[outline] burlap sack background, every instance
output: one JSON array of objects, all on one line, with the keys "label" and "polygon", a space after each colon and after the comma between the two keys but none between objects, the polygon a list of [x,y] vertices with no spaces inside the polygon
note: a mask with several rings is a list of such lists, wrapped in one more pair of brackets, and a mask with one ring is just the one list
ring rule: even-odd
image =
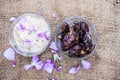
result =
[{"label": "burlap sack background", "polygon": [[[55,77],[59,80],[120,80],[120,0],[0,0],[0,80],[50,80],[51,77]],[[5,59],[4,55],[3,57],[3,51],[4,53],[5,49],[9,48],[10,46],[8,39],[8,34],[11,23],[9,22],[9,18],[12,16],[17,17],[24,13],[28,13],[29,12],[37,13],[45,17],[46,19],[50,24],[52,29],[53,34],[53,36],[56,28],[56,24],[57,24],[62,20],[67,17],[75,15],[78,15],[86,17],[96,24],[99,34],[99,43],[96,51],[94,52],[96,53],[87,59],[92,63],[92,66],[90,70],[86,71],[81,68],[83,67],[81,67],[79,72],[75,75],[69,74],[68,72],[71,67],[77,63],[77,61],[72,61],[64,58],[62,62],[63,68],[63,70],[59,73],[55,71],[54,70],[52,74],[48,74],[46,71],[42,70],[38,71],[34,69],[26,71],[24,70],[23,65],[29,63],[28,59],[19,55],[17,55],[16,59],[17,65],[14,69],[11,62]],[[39,57],[44,60],[48,58],[51,58],[51,54],[49,49],[47,49],[44,54]],[[52,17],[53,12],[54,13],[56,13],[57,17],[55,21]]]}]

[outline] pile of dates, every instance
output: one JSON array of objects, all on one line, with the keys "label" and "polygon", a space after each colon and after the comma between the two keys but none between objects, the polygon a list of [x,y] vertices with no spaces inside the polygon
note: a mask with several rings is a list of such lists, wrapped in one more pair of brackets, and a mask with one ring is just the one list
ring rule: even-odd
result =
[{"label": "pile of dates", "polygon": [[85,56],[89,54],[94,50],[95,46],[96,45],[92,44],[91,34],[90,36],[89,31],[89,27],[87,23],[85,22],[79,21],[81,22],[76,21],[74,22],[73,22],[71,26],[69,24],[65,23],[62,24],[64,25],[62,25],[60,33],[57,35],[58,39],[61,41],[61,45],[62,51],[69,51],[68,55],[70,56],[68,57],[75,58],[80,58]]}]

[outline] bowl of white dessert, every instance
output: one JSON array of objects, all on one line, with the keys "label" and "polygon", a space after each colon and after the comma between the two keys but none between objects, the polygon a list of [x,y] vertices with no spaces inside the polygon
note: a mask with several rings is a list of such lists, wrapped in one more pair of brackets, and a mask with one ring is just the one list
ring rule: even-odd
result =
[{"label": "bowl of white dessert", "polygon": [[49,25],[45,19],[41,16],[37,14],[29,13],[28,14],[24,14],[20,16],[12,23],[9,33],[9,41],[14,50],[18,53],[26,57],[31,57],[37,55],[38,55],[44,52],[49,44],[51,39],[51,30]]}]

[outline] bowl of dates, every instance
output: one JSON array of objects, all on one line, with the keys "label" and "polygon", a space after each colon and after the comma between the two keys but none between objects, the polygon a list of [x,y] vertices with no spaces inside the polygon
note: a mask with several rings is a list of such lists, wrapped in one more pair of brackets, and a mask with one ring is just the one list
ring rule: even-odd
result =
[{"label": "bowl of dates", "polygon": [[87,19],[83,17],[77,16],[72,16],[74,17],[67,18],[61,22],[61,23],[57,25],[57,28],[55,36],[55,40],[58,50],[59,48],[60,53],[65,55],[69,57],[70,58],[84,58],[93,53],[94,53],[95,50],[97,45],[98,38],[98,34],[97,30],[95,26],[92,22]]}]

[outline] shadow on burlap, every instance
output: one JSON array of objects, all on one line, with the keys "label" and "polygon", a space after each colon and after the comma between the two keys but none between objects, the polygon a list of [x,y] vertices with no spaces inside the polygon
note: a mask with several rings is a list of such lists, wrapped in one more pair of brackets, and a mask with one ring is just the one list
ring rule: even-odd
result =
[{"label": "shadow on burlap", "polygon": [[[54,77],[55,77],[59,80],[120,80],[120,32],[120,0],[0,0],[0,60],[0,80],[49,80],[49,78]],[[30,13],[28,12],[37,13],[43,16],[44,16],[51,26],[52,30],[52,36],[54,40],[54,34],[56,29],[56,25],[61,21],[67,17],[77,15],[85,17],[92,21],[92,22],[96,24],[99,34],[99,42],[97,49],[94,54],[90,57],[88,59],[92,64],[92,66],[90,70],[86,71],[82,69],[82,66],[80,69],[78,73],[79,74],[73,75],[68,73],[69,69],[78,62],[76,61],[72,61],[65,58],[64,59],[61,63],[63,66],[62,72],[58,72],[54,70],[52,74],[48,74],[46,71],[42,70],[38,71],[34,69],[26,71],[24,70],[23,65],[29,63],[29,62],[28,58],[23,57],[19,55],[16,56],[17,67],[12,67],[12,63],[4,58],[3,53],[6,49],[10,47],[10,45],[8,39],[8,34],[11,23],[9,22],[9,18],[12,16],[17,17],[24,13]],[[47,58],[51,58],[51,56],[50,49],[47,49],[41,57],[41,59],[46,60]],[[57,17],[55,21],[52,17],[52,16],[54,12],[57,16]]]}]

